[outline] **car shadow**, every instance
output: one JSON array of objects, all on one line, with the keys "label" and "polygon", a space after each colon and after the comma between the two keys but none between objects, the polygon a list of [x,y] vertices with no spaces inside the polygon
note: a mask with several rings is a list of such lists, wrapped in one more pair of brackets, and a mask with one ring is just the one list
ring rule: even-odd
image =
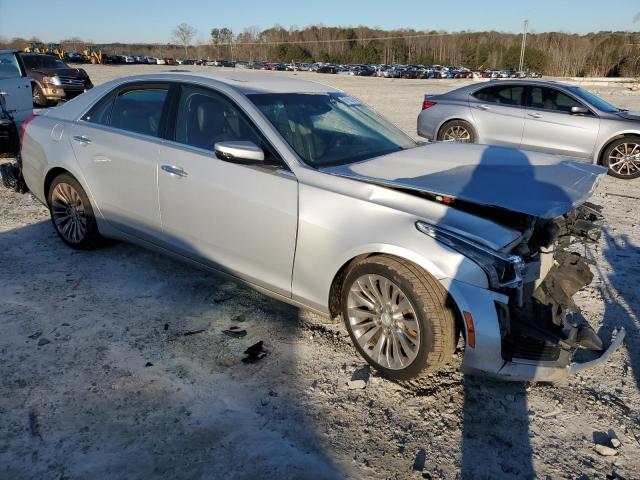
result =
[{"label": "car shadow", "polygon": [[[5,361],[0,365],[0,430],[9,434],[0,439],[0,478],[167,478],[302,478],[313,472],[314,478],[344,478],[342,468],[332,460],[307,411],[298,401],[301,378],[297,371],[296,341],[300,336],[300,311],[237,283],[134,246],[118,243],[92,251],[73,251],[62,244],[48,221],[40,222],[0,233],[0,350]],[[254,363],[243,363],[245,348],[263,340],[268,356]],[[247,333],[244,337],[228,336],[222,332],[233,324]]]},{"label": "car shadow", "polygon": [[625,373],[630,368],[636,388],[640,389],[640,316],[640,312],[636,310],[638,303],[638,287],[631,279],[634,273],[640,272],[640,247],[633,244],[629,236],[624,234],[617,236],[612,235],[610,231],[603,229],[604,246],[603,255],[612,271],[608,274],[596,265],[602,284],[604,307],[603,323],[598,332],[600,336],[607,339],[611,337],[613,330],[623,326],[627,332],[623,343],[628,352],[629,364],[625,363]]}]

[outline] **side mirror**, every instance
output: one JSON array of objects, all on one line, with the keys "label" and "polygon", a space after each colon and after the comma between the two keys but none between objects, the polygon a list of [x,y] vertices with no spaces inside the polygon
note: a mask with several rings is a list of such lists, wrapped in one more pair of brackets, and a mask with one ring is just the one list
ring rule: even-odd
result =
[{"label": "side mirror", "polygon": [[586,107],[578,106],[573,106],[575,107],[571,107],[571,111],[570,113],[574,115],[583,115],[589,113],[589,111]]},{"label": "side mirror", "polygon": [[222,160],[233,162],[236,161],[243,161],[262,162],[265,158],[264,151],[254,143],[249,141],[230,141],[226,142],[219,142],[214,145],[214,150],[217,156]]}]

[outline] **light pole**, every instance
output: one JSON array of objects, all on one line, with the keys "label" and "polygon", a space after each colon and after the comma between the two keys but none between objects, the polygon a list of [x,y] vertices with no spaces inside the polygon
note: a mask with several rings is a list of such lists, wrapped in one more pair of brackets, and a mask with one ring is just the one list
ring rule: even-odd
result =
[{"label": "light pole", "polygon": [[526,39],[528,27],[528,20],[524,19],[524,24],[522,38],[521,48],[519,64],[519,71],[523,71],[524,56],[526,44]]}]

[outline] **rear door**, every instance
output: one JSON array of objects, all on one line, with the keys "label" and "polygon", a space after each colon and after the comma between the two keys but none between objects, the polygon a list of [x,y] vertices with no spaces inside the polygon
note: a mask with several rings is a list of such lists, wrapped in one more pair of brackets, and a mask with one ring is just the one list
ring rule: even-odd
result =
[{"label": "rear door", "polygon": [[169,86],[165,84],[136,83],[124,86],[106,97],[73,125],[70,140],[89,187],[101,212],[113,226],[126,233],[151,241],[160,236],[161,230],[157,184],[158,155],[160,143],[160,126],[163,121],[163,110]]},{"label": "rear door", "polygon": [[4,52],[0,54],[0,92],[4,93],[4,99],[6,108],[18,124],[22,123],[33,111],[31,82],[29,78],[25,77],[16,57],[16,54],[12,52]]},{"label": "rear door", "polygon": [[[592,156],[599,130],[600,120],[587,106],[571,95],[553,87],[539,86],[534,85],[529,87],[524,133],[522,143],[522,148],[550,152],[584,159]],[[571,114],[571,107],[586,107],[589,113],[581,114]]]},{"label": "rear door", "polygon": [[525,85],[492,85],[478,90],[469,96],[469,104],[479,138],[481,143],[520,147],[524,126],[524,111]]}]

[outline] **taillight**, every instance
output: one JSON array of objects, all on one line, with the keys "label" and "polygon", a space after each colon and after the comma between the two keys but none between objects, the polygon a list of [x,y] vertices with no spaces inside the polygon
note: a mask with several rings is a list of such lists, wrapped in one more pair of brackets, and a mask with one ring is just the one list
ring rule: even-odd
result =
[{"label": "taillight", "polygon": [[435,103],[437,102],[432,102],[430,101],[424,100],[422,106],[422,110],[427,109],[437,104]]},{"label": "taillight", "polygon": [[23,142],[26,131],[28,125],[36,116],[35,114],[31,114],[30,116],[26,118],[22,124],[21,128],[20,143],[20,148],[22,149]]}]

